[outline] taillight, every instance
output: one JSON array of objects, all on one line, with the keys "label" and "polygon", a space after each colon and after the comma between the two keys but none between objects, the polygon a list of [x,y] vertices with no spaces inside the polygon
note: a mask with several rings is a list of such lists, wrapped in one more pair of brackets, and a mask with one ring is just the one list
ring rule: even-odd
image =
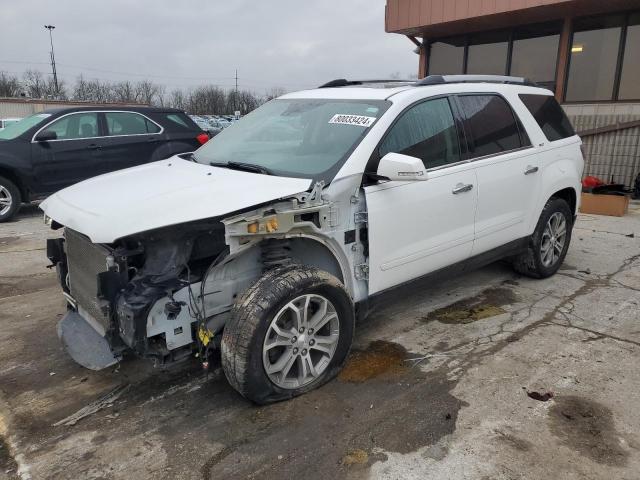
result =
[{"label": "taillight", "polygon": [[204,133],[201,133],[196,136],[197,141],[202,145],[206,143],[209,139],[209,138],[208,134]]}]

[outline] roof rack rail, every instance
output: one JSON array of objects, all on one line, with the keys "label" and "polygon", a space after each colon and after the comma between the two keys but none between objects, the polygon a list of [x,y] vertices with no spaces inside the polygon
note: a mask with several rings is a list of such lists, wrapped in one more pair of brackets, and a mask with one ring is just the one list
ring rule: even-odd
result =
[{"label": "roof rack rail", "polygon": [[341,87],[362,85],[371,84],[381,84],[394,83],[411,84],[415,84],[415,80],[388,79],[358,80],[336,79],[319,86],[318,88],[324,88]]},{"label": "roof rack rail", "polygon": [[522,77],[495,75],[430,75],[416,82],[416,85],[422,86],[431,85],[435,85],[451,83],[493,83],[514,84],[528,86],[538,86],[536,83]]}]

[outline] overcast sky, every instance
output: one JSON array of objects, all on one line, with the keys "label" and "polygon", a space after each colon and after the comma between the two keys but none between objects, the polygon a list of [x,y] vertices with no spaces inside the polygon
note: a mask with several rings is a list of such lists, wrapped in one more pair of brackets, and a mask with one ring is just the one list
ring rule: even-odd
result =
[{"label": "overcast sky", "polygon": [[54,24],[54,44],[59,77],[71,84],[81,72],[85,77],[112,80],[148,78],[171,89],[211,83],[230,88],[234,83],[233,77],[237,67],[240,87],[261,93],[271,87],[277,86],[292,90],[312,87],[334,78],[386,78],[396,71],[403,77],[417,72],[418,56],[412,52],[414,46],[406,37],[384,32],[384,0],[107,0],[0,0],[0,70],[20,74],[30,68],[50,73],[48,33],[43,25]]}]

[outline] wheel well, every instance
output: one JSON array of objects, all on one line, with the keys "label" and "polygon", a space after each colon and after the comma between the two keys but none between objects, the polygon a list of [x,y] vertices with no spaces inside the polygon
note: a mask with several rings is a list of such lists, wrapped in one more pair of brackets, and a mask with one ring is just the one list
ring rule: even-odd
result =
[{"label": "wheel well", "polygon": [[329,249],[317,240],[306,238],[295,238],[290,240],[291,252],[291,257],[296,261],[302,264],[316,267],[331,274],[344,283],[345,281],[341,266],[338,260]]},{"label": "wheel well", "polygon": [[28,191],[25,186],[21,181],[19,177],[12,171],[8,169],[0,167],[0,176],[4,177],[12,182],[16,185],[19,190],[22,197],[22,202],[27,202],[29,197]]},{"label": "wheel well", "polygon": [[561,190],[553,194],[550,198],[560,198],[565,200],[569,205],[573,213],[576,214],[576,208],[577,202],[576,193],[574,189],[569,187]]}]

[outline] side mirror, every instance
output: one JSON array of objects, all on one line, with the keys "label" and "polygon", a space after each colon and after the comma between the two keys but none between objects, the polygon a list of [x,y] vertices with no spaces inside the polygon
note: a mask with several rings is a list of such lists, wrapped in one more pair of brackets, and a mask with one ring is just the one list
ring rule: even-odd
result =
[{"label": "side mirror", "polygon": [[414,157],[397,153],[387,153],[379,162],[377,173],[378,177],[385,177],[390,180],[401,181],[422,181],[427,180],[427,173],[421,159]]},{"label": "side mirror", "polygon": [[57,134],[55,131],[49,130],[45,130],[41,132],[35,137],[35,141],[40,142],[44,142],[54,140],[58,139],[57,138]]}]

